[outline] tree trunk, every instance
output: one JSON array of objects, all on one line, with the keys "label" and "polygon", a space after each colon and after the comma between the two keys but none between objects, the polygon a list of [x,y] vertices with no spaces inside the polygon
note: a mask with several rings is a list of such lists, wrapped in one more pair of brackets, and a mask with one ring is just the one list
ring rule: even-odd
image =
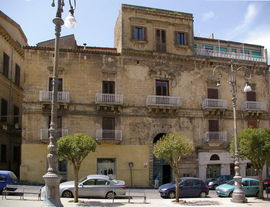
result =
[{"label": "tree trunk", "polygon": [[262,169],[256,169],[258,170],[259,182],[259,196],[257,196],[261,199],[263,199],[263,177],[262,172],[263,174]]},{"label": "tree trunk", "polygon": [[179,172],[178,165],[173,165],[173,171],[175,182],[175,194],[176,202],[179,202],[179,193],[180,195],[179,188]]},{"label": "tree trunk", "polygon": [[74,166],[74,178],[75,176],[74,183],[74,202],[77,203],[78,201],[78,179],[79,167]]}]

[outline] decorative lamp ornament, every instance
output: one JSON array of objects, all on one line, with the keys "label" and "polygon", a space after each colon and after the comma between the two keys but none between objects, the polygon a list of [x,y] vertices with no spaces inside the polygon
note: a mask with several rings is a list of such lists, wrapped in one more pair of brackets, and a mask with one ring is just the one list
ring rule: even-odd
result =
[{"label": "decorative lamp ornament", "polygon": [[74,10],[70,10],[68,16],[65,18],[64,23],[65,27],[70,28],[74,28],[76,24],[76,18],[75,20],[73,13],[72,15],[73,11]]},{"label": "decorative lamp ornament", "polygon": [[249,82],[247,82],[244,88],[244,92],[251,92],[252,91],[251,86],[247,83]]}]

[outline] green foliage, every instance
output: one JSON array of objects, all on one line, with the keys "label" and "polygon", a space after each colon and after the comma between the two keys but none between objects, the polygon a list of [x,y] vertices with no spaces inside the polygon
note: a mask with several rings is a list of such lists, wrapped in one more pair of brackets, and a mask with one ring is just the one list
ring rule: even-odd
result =
[{"label": "green foliage", "polygon": [[194,150],[193,142],[189,139],[183,134],[179,132],[174,132],[176,133],[171,133],[166,135],[155,144],[153,153],[157,158],[161,158],[165,160],[170,163],[179,160],[180,162],[181,157],[191,154]]},{"label": "green foliage", "polygon": [[[262,175],[264,165],[268,163],[269,163],[270,158],[269,153],[270,155],[270,130],[268,129],[252,128],[248,128],[243,130],[238,134],[238,151],[239,155],[241,158],[250,160],[255,169],[257,169],[258,174],[260,182],[259,193],[259,198],[263,198],[263,173]],[[234,153],[235,149],[235,143],[233,139],[230,147],[231,153]]]},{"label": "green foliage", "polygon": [[[248,128],[243,130],[238,134],[238,142],[239,142],[238,146],[239,156],[244,159],[249,159],[257,168],[256,164],[260,166],[266,164],[266,163],[270,158],[269,153],[270,155],[270,130],[268,129],[252,128]],[[234,153],[234,149],[235,145],[234,140],[232,140],[230,148],[232,154]]]},{"label": "green foliage", "polygon": [[58,155],[60,159],[66,159],[72,162],[76,166],[80,165],[84,158],[92,151],[94,152],[96,148],[96,143],[92,138],[82,134],[74,134],[74,135],[62,137],[57,141],[58,147]]}]

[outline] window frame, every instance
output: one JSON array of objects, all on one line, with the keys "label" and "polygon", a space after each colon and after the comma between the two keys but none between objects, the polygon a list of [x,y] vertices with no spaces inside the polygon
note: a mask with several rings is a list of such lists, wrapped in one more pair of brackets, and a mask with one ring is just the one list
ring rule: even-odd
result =
[{"label": "window frame", "polygon": [[131,35],[132,33],[132,37],[131,39],[135,41],[147,41],[147,35],[146,31],[147,31],[146,27],[140,26],[132,26],[132,30]]},{"label": "window frame", "polygon": [[185,32],[179,31],[175,31],[175,45],[178,46],[184,46],[188,45],[187,33]]}]

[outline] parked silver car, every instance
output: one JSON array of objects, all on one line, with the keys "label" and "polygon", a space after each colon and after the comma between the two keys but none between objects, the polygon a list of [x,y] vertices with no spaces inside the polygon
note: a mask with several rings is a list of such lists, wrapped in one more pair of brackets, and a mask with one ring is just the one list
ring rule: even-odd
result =
[{"label": "parked silver car", "polygon": [[[81,197],[96,197],[111,198],[125,195],[126,191],[125,188],[125,182],[121,180],[118,180],[112,179],[108,176],[104,175],[89,175],[79,180],[78,185],[78,196]],[[60,195],[63,197],[73,197],[74,193],[74,181],[67,181],[69,182],[64,182],[60,184]]]}]

